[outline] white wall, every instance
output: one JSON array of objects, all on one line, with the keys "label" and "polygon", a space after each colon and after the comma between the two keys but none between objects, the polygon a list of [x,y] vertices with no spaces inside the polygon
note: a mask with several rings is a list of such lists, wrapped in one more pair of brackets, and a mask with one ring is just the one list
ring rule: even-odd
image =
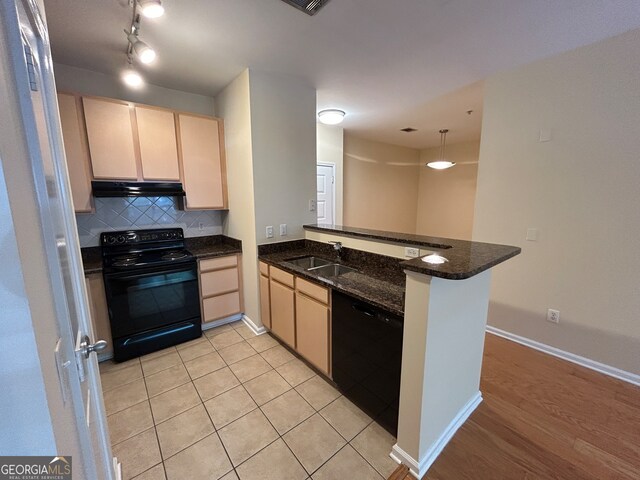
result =
[{"label": "white wall", "polygon": [[[309,200],[316,199],[316,90],[297,78],[251,70],[250,75],[251,127],[257,240],[259,244],[305,238],[302,225],[316,222],[316,212],[309,212]],[[288,224],[288,233],[285,238],[279,235],[279,224]],[[274,238],[267,239],[265,230],[268,225],[274,226]]]},{"label": "white wall", "polygon": [[343,186],[344,170],[343,166],[344,152],[344,131],[342,127],[325,125],[318,122],[316,127],[317,145],[317,162],[332,163],[336,165],[334,184],[335,194],[335,211],[334,224],[341,225],[343,222]]},{"label": "white wall", "polygon": [[[523,247],[522,255],[495,269],[489,317],[491,325],[636,374],[640,374],[640,249],[640,29],[620,36],[489,78],[485,84],[484,112],[473,240],[513,244]],[[544,321],[548,307],[561,310],[560,325]],[[524,241],[528,227],[539,228],[539,241]],[[551,141],[539,143],[540,129],[551,131]]]},{"label": "white wall", "polygon": [[246,70],[216,96],[218,115],[225,120],[225,138],[229,210],[224,225],[224,234],[243,241],[243,288],[245,308],[245,315],[259,323],[260,315],[258,289],[257,244],[256,237],[255,222],[253,162],[251,132],[250,86],[249,71]]},{"label": "white wall", "polygon": [[124,85],[120,78],[80,68],[57,63],[54,63],[54,69],[57,89],[61,91],[113,98],[139,103],[158,106],[182,111],[207,115],[215,115],[214,99],[210,97],[162,87],[150,84],[145,85],[138,89],[134,89]]},{"label": "white wall", "polygon": [[[444,170],[436,170],[426,167],[420,169],[417,208],[416,234],[471,240],[472,235],[477,174],[480,143],[476,141],[447,145],[445,153],[448,160],[456,162],[454,167]],[[437,160],[440,156],[440,146],[420,151],[420,162],[423,167],[428,162]]]}]

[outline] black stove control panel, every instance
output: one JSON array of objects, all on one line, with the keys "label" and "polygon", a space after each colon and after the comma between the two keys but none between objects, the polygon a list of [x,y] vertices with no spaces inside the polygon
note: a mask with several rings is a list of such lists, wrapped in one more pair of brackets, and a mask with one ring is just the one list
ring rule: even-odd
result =
[{"label": "black stove control panel", "polygon": [[176,229],[139,230],[135,231],[107,232],[101,233],[101,245],[106,246],[132,245],[139,244],[180,240],[184,238],[183,230],[180,228]]}]

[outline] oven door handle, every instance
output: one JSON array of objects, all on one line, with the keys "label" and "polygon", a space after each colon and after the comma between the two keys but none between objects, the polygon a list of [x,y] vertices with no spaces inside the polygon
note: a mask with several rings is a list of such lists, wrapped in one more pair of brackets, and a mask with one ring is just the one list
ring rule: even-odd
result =
[{"label": "oven door handle", "polygon": [[104,273],[105,279],[115,279],[122,280],[120,279],[141,278],[161,274],[177,273],[182,272],[188,272],[193,271],[197,273],[197,263],[192,263],[192,264],[176,266],[160,266],[147,269],[141,269],[134,271],[128,271]]}]

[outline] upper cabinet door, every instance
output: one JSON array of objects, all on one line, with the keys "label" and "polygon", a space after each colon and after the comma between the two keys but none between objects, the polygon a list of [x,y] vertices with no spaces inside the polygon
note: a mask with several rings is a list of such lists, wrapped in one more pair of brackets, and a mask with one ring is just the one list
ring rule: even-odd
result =
[{"label": "upper cabinet door", "polygon": [[138,177],[131,109],[126,103],[85,97],[83,101],[87,133],[94,178],[99,179],[131,179],[136,180]]},{"label": "upper cabinet door", "polygon": [[186,194],[186,209],[226,209],[226,186],[224,166],[224,152],[221,147],[222,129],[217,119],[194,116],[183,114],[178,114],[180,158],[182,163],[183,183]]},{"label": "upper cabinet door", "polygon": [[180,180],[174,115],[172,111],[136,106],[135,109],[139,140],[143,180],[159,180],[176,181]]},{"label": "upper cabinet door", "polygon": [[92,212],[91,193],[91,175],[89,154],[86,141],[79,98],[69,94],[58,94],[58,101],[66,159],[75,212]]}]

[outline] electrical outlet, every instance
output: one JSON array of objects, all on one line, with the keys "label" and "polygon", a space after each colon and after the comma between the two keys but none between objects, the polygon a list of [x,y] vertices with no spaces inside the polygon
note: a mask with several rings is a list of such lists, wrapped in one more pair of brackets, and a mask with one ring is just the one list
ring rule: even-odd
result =
[{"label": "electrical outlet", "polygon": [[405,256],[408,257],[412,258],[416,258],[420,256],[420,252],[419,248],[411,247],[405,247]]},{"label": "electrical outlet", "polygon": [[547,316],[547,321],[558,324],[560,321],[560,310],[548,309]]},{"label": "electrical outlet", "polygon": [[273,226],[267,226],[266,229],[266,238],[273,238],[274,236],[274,231]]},{"label": "electrical outlet", "polygon": [[280,236],[286,236],[287,234],[287,225],[285,224],[281,224],[279,228],[280,232]]},{"label": "electrical outlet", "polygon": [[315,212],[317,209],[317,202],[315,199],[311,199],[310,201],[309,199],[309,211],[311,212]]},{"label": "electrical outlet", "polygon": [[529,241],[537,241],[538,239],[538,229],[536,228],[528,228],[526,234],[526,240]]}]

